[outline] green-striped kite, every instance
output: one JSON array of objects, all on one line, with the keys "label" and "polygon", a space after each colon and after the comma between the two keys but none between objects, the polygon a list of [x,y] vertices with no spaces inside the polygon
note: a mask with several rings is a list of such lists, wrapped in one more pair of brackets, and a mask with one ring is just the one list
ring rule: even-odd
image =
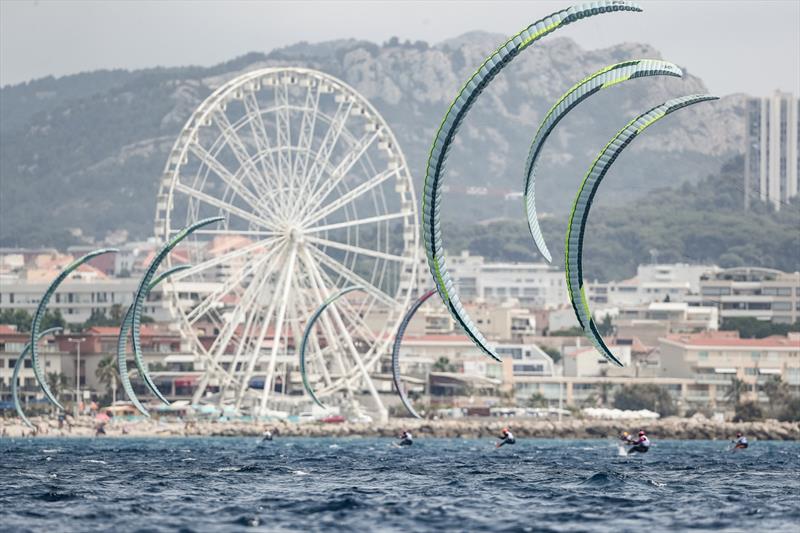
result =
[{"label": "green-striped kite", "polygon": [[64,269],[50,285],[45,293],[39,303],[32,322],[30,342],[31,350],[32,364],[37,381],[48,399],[61,410],[65,409],[55,397],[47,384],[41,365],[37,344],[37,340],[40,335],[40,331],[41,323],[44,317],[47,304],[54,293],[65,278],[83,264],[95,257],[108,253],[115,253],[120,250],[111,248],[106,248],[93,251],[75,260],[66,266]]},{"label": "green-striped kite", "polygon": [[537,164],[544,144],[555,127],[570,111],[594,94],[606,88],[631,79],[661,75],[681,77],[683,72],[675,65],[666,61],[645,59],[621,62],[604,68],[587,77],[567,91],[546,114],[532,142],[525,168],[524,199],[529,230],[539,251],[548,263],[553,259],[544,240],[537,218],[535,202],[535,177]]},{"label": "green-striped kite", "polygon": [[457,94],[440,125],[429,155],[424,185],[422,209],[424,227],[423,231],[428,265],[439,295],[454,318],[473,342],[494,360],[500,360],[483,335],[472,321],[461,303],[446,266],[446,258],[441,238],[441,195],[445,172],[445,163],[456,134],[468,112],[480,94],[504,67],[522,51],[548,34],[573,22],[599,14],[620,11],[643,11],[637,4],[620,0],[604,0],[579,5],[557,12],[529,26],[514,36],[488,57]]},{"label": "green-striped kite", "polygon": [[565,265],[567,285],[570,299],[580,326],[587,337],[606,358],[617,366],[623,366],[619,359],[613,355],[603,340],[593,320],[583,286],[582,257],[584,236],[591,206],[595,195],[602,180],[621,152],[645,129],[665,116],[679,109],[698,103],[718,99],[710,95],[691,95],[670,100],[636,117],[614,136],[596,158],[586,175],[576,196],[570,217],[566,238],[566,250]]},{"label": "green-striped kite", "polygon": [[[13,402],[17,414],[26,426],[31,429],[37,429],[29,420],[24,413],[19,399],[18,382],[19,374],[24,365],[24,361],[27,357],[30,350],[31,343],[27,343],[17,358],[13,371],[11,385]],[[60,327],[53,327],[43,331],[37,336],[37,341],[50,334],[64,329]]]},{"label": "green-striped kite", "polygon": [[[149,416],[149,413],[139,400],[132,386],[129,375],[126,356],[127,342],[128,335],[132,325],[132,315],[133,305],[130,305],[123,319],[117,345],[117,362],[120,379],[124,390],[134,406],[145,416]],[[188,269],[191,265],[178,265],[167,270],[156,277],[148,286],[148,293],[152,290],[165,279],[176,272]],[[147,371],[142,355],[138,353],[135,357],[135,362],[140,376],[146,375]]]},{"label": "green-striped kite", "polygon": [[[149,389],[164,403],[169,406],[169,402],[158,389],[149,374],[141,353],[140,333],[142,310],[142,306],[154,280],[156,272],[161,263],[171,251],[185,238],[200,228],[225,219],[221,215],[200,220],[188,226],[180,231],[161,248],[152,261],[140,282],[131,307],[130,315],[132,344],[137,367],[140,371],[140,376]],[[125,328],[121,327],[120,335]]]},{"label": "green-striped kite", "polygon": [[[304,388],[318,406],[325,408],[325,406],[317,397],[308,379],[306,371],[306,352],[309,339],[314,325],[326,308],[343,296],[348,293],[359,290],[366,290],[360,286],[351,286],[343,289],[328,298],[317,308],[308,321],[302,337],[299,353],[299,364],[301,376]],[[268,387],[268,383],[265,383],[264,387]]]}]

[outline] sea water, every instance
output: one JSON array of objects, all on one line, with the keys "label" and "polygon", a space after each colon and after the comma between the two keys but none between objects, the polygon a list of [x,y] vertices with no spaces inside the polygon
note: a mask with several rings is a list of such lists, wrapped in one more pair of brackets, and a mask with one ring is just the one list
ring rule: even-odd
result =
[{"label": "sea water", "polygon": [[233,530],[292,531],[559,531],[739,530],[743,531],[792,530],[800,523],[800,443],[757,442],[745,451],[732,452],[725,442],[657,440],[647,455],[619,456],[617,443],[609,440],[518,440],[516,445],[495,449],[492,439],[418,439],[410,448],[394,448],[391,440],[366,438],[310,439],[276,437],[271,443],[252,438],[90,439],[0,439],[0,531],[229,531]]}]

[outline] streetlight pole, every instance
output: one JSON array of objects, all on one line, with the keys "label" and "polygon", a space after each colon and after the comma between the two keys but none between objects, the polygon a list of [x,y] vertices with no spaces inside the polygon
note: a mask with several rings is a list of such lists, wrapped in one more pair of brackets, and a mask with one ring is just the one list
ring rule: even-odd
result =
[{"label": "streetlight pole", "polygon": [[67,341],[76,344],[76,351],[77,355],[76,360],[76,401],[74,407],[74,415],[76,419],[79,415],[80,393],[80,365],[81,345],[86,339],[82,337],[80,338],[73,338],[69,337]]}]

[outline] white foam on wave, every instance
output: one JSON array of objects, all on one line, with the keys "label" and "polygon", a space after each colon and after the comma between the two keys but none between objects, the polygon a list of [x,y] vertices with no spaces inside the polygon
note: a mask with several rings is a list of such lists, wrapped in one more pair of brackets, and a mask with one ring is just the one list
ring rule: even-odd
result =
[{"label": "white foam on wave", "polygon": [[311,475],[309,474],[311,473],[300,470],[295,470],[297,471],[292,471],[293,476],[294,475],[300,476]]},{"label": "white foam on wave", "polygon": [[84,463],[103,464],[103,465],[107,464],[107,462],[102,460],[84,459],[86,460],[82,460],[80,461]]}]

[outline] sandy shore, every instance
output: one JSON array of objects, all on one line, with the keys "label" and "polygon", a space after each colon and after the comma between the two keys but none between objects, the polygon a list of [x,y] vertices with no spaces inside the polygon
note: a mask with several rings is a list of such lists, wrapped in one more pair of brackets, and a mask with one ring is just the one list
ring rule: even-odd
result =
[{"label": "sandy shore", "polygon": [[[717,422],[703,418],[681,418],[672,417],[659,420],[632,421],[577,419],[562,421],[518,418],[514,419],[478,418],[451,420],[428,420],[394,419],[384,424],[343,423],[339,424],[272,422],[186,422],[164,420],[114,421],[106,425],[106,437],[148,437],[261,436],[268,427],[278,436],[327,437],[394,437],[405,429],[412,431],[416,437],[463,438],[485,438],[497,435],[503,427],[509,426],[519,438],[601,438],[614,437],[623,431],[634,431],[644,427],[654,439],[701,439],[722,440],[729,439],[739,431],[756,440],[800,440],[800,423],[771,420],[741,423]],[[95,423],[90,419],[83,419],[69,428],[58,429],[56,420],[33,417],[32,422],[40,428],[37,437],[86,437],[95,435]],[[0,435],[7,437],[32,436],[32,431],[14,419],[3,419],[0,423]]]}]

